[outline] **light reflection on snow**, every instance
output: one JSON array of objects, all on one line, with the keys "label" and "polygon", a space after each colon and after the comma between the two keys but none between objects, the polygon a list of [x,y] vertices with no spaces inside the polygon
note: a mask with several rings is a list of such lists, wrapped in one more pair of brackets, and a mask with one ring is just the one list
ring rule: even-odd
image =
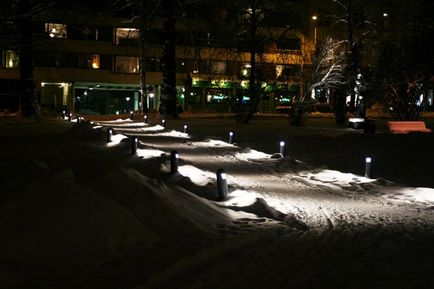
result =
[{"label": "light reflection on snow", "polygon": [[250,160],[259,159],[264,159],[272,157],[270,156],[272,155],[268,154],[258,151],[254,150],[250,150],[249,152],[243,153],[236,153],[235,156],[238,159],[246,161]]},{"label": "light reflection on snow", "polygon": [[145,159],[153,158],[156,157],[160,157],[164,152],[160,150],[152,149],[137,149],[136,154],[139,157]]},{"label": "light reflection on snow", "polygon": [[93,126],[93,129],[99,129],[104,127],[100,125],[95,125],[97,126]]},{"label": "light reflection on snow", "polygon": [[169,132],[158,133],[151,135],[154,136],[163,136],[167,137],[184,138],[190,138],[188,134],[186,133],[181,132],[173,130]]},{"label": "light reflection on snow", "polygon": [[375,179],[372,179],[350,173],[343,173],[338,171],[332,170],[323,170],[316,173],[307,173],[305,176],[312,180],[327,183],[332,183],[336,185],[348,186],[351,183],[370,183],[375,181]]},{"label": "light reflection on snow", "polygon": [[203,186],[207,184],[211,181],[216,179],[215,175],[211,172],[204,171],[193,166],[189,165],[183,165],[185,166],[180,166],[178,169],[179,173],[187,177],[189,177],[192,182],[200,186]]},{"label": "light reflection on snow", "polygon": [[194,144],[195,146],[204,147],[236,147],[232,144],[230,144],[226,142],[218,140],[211,140],[213,139],[201,142],[195,142]]},{"label": "light reflection on snow", "polygon": [[227,200],[222,203],[227,206],[234,206],[243,207],[251,205],[255,202],[258,197],[263,197],[258,194],[258,193],[250,191],[239,190],[235,190],[235,191],[230,192]]},{"label": "light reflection on snow", "polygon": [[[408,188],[401,188],[394,192],[395,194],[392,193],[393,197],[392,198],[400,199],[405,200],[411,199],[418,202],[430,203],[434,203],[434,189],[432,188],[419,187],[415,188],[411,188],[407,187]],[[387,194],[390,195],[390,192]]]},{"label": "light reflection on snow", "polygon": [[128,133],[141,132],[152,132],[165,130],[163,129],[165,128],[159,125],[154,125],[156,126],[144,127],[136,128],[132,128],[117,126],[117,131]]},{"label": "light reflection on snow", "polygon": [[128,137],[122,134],[115,134],[117,135],[113,135],[111,140],[112,140],[111,142],[107,143],[107,147],[110,147],[118,145],[123,139],[127,139]]}]

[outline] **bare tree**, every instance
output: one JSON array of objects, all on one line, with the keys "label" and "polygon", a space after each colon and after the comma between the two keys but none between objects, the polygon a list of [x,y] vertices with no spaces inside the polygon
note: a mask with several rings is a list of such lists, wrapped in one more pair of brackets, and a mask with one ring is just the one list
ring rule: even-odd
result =
[{"label": "bare tree", "polygon": [[[370,54],[375,52],[374,46],[377,42],[377,28],[374,19],[376,14],[369,0],[332,0],[324,10],[329,12],[328,18],[332,20],[332,28],[335,35],[346,41],[346,67],[345,71],[347,87],[346,90],[350,97],[348,108],[350,112],[355,112],[359,107],[361,101],[365,102],[366,98],[361,98],[358,80],[358,75],[363,75],[363,66],[370,62],[369,58],[373,59]],[[364,111],[360,113],[364,115]]]},{"label": "bare tree", "polygon": [[346,67],[345,41],[337,40],[327,37],[325,40],[319,43],[313,62],[309,70],[305,75],[303,82],[303,93],[298,101],[293,104],[293,110],[291,114],[291,122],[295,125],[302,125],[304,115],[310,106],[314,105],[317,101],[312,97],[312,93],[318,91],[326,91],[331,92],[333,98],[332,103],[332,107],[336,116],[337,122],[341,122],[342,116],[344,113],[345,105],[342,105],[342,100],[345,104],[345,99],[335,93],[336,90],[341,88],[345,83],[345,79],[344,75]]}]

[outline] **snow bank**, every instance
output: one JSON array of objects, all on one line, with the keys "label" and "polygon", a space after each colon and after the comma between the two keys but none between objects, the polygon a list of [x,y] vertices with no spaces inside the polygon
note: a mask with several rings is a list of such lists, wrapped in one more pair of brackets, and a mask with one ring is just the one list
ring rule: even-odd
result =
[{"label": "snow bank", "polygon": [[106,194],[133,214],[144,226],[157,235],[161,237],[171,237],[175,238],[204,236],[211,234],[216,234],[219,226],[224,225],[229,225],[234,221],[213,203],[205,199],[200,198],[184,189],[178,186],[172,186],[156,180],[147,177],[132,169],[120,168],[109,173],[104,181],[106,185]]},{"label": "snow bank", "polygon": [[[83,187],[74,182],[74,177],[71,171],[66,171],[60,174],[55,174],[42,166],[33,166],[25,176],[20,176],[20,183],[15,183],[11,197],[0,204],[0,235],[0,251],[1,259],[0,264],[7,264],[10,270],[27,277],[34,276],[41,278],[74,274],[81,274],[88,271],[104,262],[120,256],[139,244],[149,246],[153,245],[159,238],[151,232],[126,210],[101,194]],[[33,175],[39,175],[34,179]]]}]

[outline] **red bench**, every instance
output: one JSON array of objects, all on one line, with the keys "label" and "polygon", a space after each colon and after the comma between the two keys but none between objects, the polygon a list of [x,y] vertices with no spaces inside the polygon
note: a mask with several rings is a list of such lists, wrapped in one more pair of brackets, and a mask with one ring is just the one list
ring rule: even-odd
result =
[{"label": "red bench", "polygon": [[405,134],[411,132],[431,132],[431,129],[427,128],[424,121],[389,121],[388,124],[389,132],[395,134]]}]

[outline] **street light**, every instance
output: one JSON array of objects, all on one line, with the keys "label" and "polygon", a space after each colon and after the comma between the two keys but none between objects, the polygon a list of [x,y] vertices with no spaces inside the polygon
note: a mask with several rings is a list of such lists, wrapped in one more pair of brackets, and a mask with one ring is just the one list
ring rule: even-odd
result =
[{"label": "street light", "polygon": [[317,15],[313,15],[311,18],[314,24],[314,44],[316,48],[317,42],[317,23],[318,17]]}]

